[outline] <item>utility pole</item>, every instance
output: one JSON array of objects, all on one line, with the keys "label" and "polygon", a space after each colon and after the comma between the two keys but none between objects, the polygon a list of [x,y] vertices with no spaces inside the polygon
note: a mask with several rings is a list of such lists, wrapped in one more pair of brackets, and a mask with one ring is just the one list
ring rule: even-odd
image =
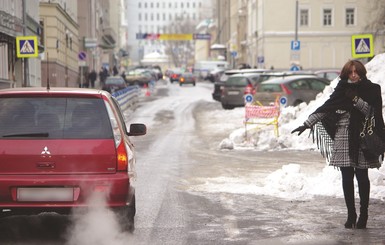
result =
[{"label": "utility pole", "polygon": [[298,9],[299,11],[298,6],[298,0],[296,0],[296,4],[295,11],[296,11],[295,18],[295,41],[298,41]]},{"label": "utility pole", "polygon": [[[23,75],[24,77],[22,86],[25,87],[29,86],[28,79],[28,58],[23,58]],[[26,19],[26,0],[22,0],[22,9],[23,27],[23,36],[26,36],[26,24],[27,26]]]}]

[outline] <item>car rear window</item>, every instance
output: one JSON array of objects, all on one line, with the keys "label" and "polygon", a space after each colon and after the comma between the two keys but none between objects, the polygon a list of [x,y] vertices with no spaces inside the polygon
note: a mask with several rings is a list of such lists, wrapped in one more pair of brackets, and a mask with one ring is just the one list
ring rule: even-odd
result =
[{"label": "car rear window", "polygon": [[249,83],[248,79],[243,77],[232,77],[228,78],[228,79],[225,84],[226,86],[230,86],[243,87],[248,85]]},{"label": "car rear window", "polygon": [[104,101],[100,99],[88,98],[62,98],[52,97],[48,98],[36,97],[25,97],[21,98],[0,98],[0,139],[28,138],[69,139],[86,139],[113,138],[112,129]]},{"label": "car rear window", "polygon": [[278,84],[260,84],[257,88],[257,92],[282,92],[282,89],[280,85]]}]

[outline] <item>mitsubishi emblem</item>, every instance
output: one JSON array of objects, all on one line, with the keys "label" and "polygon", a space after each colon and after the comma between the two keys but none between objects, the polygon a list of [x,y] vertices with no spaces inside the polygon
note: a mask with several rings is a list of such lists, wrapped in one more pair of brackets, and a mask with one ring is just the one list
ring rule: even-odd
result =
[{"label": "mitsubishi emblem", "polygon": [[42,149],[44,150],[40,153],[43,155],[50,155],[51,154],[50,151],[49,151],[47,146],[46,146]]}]

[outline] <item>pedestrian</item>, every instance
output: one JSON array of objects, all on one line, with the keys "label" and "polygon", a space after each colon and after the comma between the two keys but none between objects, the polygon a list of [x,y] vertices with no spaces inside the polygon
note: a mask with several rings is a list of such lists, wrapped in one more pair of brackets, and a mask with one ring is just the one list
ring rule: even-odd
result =
[{"label": "pedestrian", "polygon": [[99,74],[100,86],[103,87],[106,79],[108,75],[108,72],[106,68],[105,67],[101,67],[100,72],[99,70]]},{"label": "pedestrian", "polygon": [[90,82],[91,88],[94,88],[95,86],[95,82],[97,78],[97,75],[95,69],[94,69],[89,73],[89,77],[88,77]]},{"label": "pedestrian", "polygon": [[[341,171],[342,179],[342,186],[348,215],[346,223],[344,224],[345,228],[353,228],[362,229],[366,228],[368,216],[368,211],[370,191],[370,184],[368,173],[368,168],[380,168],[383,158],[380,161],[380,156],[375,156],[363,151],[359,138],[365,120],[365,116],[369,116],[370,109],[374,109],[375,125],[376,129],[381,129],[378,133],[384,141],[385,137],[384,124],[382,113],[382,104],[381,87],[367,79],[365,66],[360,62],[356,60],[350,60],[343,67],[340,74],[340,79],[334,91],[326,102],[315,110],[307,119],[303,125],[293,130],[292,133],[298,132],[298,136],[305,130],[310,128],[313,135],[321,152],[328,160],[330,165],[335,167]],[[354,174],[357,180],[360,203],[360,214],[358,220],[355,207]]]}]

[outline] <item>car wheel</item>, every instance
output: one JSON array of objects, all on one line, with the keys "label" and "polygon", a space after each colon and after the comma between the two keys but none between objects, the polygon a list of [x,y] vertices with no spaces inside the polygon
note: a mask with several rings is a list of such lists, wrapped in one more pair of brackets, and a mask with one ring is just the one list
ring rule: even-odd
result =
[{"label": "car wheel", "polygon": [[193,86],[196,86],[196,83],[194,81]]},{"label": "car wheel", "polygon": [[180,86],[182,86],[182,83],[179,83]]},{"label": "car wheel", "polygon": [[134,195],[131,202],[128,206],[122,207],[117,209],[116,211],[120,225],[121,225],[124,231],[129,231],[127,232],[133,233],[135,229],[134,220],[134,219],[136,212],[136,206],[135,195]]},{"label": "car wheel", "polygon": [[304,102],[300,100],[298,100],[294,102],[293,105],[293,106],[297,106],[302,103]]},{"label": "car wheel", "polygon": [[233,109],[233,107],[226,104],[223,104],[222,102],[222,108],[228,110],[229,109]]}]

